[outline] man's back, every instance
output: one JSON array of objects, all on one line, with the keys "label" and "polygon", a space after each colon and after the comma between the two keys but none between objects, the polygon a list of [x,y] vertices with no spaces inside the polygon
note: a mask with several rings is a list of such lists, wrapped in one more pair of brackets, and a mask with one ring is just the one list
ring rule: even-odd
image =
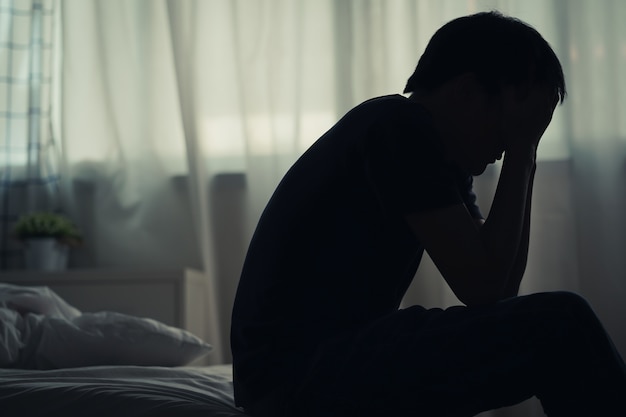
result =
[{"label": "man's back", "polygon": [[[264,211],[248,251],[233,311],[232,341],[237,399],[245,407],[266,389],[302,374],[319,344],[355,330],[397,309],[417,269],[423,250],[405,222],[403,215],[415,209],[461,201],[459,185],[467,187],[467,176],[454,176],[453,171],[444,161],[442,148],[431,128],[428,115],[419,105],[397,94],[370,100],[350,112],[303,155],[286,175]],[[473,195],[467,195],[470,205]]]}]

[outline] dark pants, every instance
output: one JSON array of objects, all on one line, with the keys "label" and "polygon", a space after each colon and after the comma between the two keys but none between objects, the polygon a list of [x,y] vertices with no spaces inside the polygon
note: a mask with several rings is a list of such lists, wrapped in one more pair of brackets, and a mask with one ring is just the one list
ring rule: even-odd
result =
[{"label": "dark pants", "polygon": [[444,310],[413,307],[401,310],[382,319],[352,337],[326,344],[320,350],[310,373],[305,379],[288,409],[290,417],[410,416],[415,417],[472,416],[484,411],[517,404],[533,396],[538,396],[548,417],[626,416],[626,369],[623,361],[587,302],[575,294],[564,292],[553,292],[512,298],[493,305],[471,308],[458,306]]}]

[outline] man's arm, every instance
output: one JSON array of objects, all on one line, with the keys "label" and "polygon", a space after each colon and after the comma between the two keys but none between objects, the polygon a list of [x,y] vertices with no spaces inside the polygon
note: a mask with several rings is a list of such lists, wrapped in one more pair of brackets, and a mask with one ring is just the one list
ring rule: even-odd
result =
[{"label": "man's arm", "polygon": [[528,254],[530,232],[532,195],[532,191],[536,166],[536,163],[530,178],[529,186],[530,190],[527,196],[526,206],[524,220],[522,235],[516,259],[508,278],[508,281],[503,293],[505,297],[513,297],[518,295],[521,282],[526,269]]},{"label": "man's arm", "polygon": [[[516,258],[508,278],[507,283],[503,292],[504,297],[513,297],[518,295],[520,284],[523,278],[526,269],[528,254],[530,231],[531,210],[532,200],[532,192],[535,169],[533,169],[529,183],[530,191],[527,196],[527,200],[526,205],[522,235]],[[484,219],[477,219],[476,221],[480,228],[484,223]]]},{"label": "man's arm", "polygon": [[[505,156],[495,196],[488,216],[481,228],[471,217],[464,205],[460,204],[426,212],[413,213],[406,216],[406,220],[431,257],[457,297],[467,305],[490,303],[516,294],[526,265],[529,238],[531,197],[535,166],[536,151],[539,140],[549,123],[556,102],[543,104],[539,95],[546,93],[536,89],[529,96],[534,97],[520,102],[513,99],[515,91],[508,91],[506,105],[511,107],[508,112],[512,117],[504,122],[508,131]],[[545,106],[546,111],[537,111],[538,105]]]},{"label": "man's arm", "polygon": [[410,226],[458,298],[467,305],[473,305],[493,302],[506,297],[505,291],[509,282],[509,277],[514,268],[525,231],[526,208],[529,197],[531,178],[534,168],[534,153],[531,148],[526,154],[510,154],[506,156],[489,216],[482,227],[478,226],[463,204],[456,205],[426,212],[411,213],[406,218]]}]

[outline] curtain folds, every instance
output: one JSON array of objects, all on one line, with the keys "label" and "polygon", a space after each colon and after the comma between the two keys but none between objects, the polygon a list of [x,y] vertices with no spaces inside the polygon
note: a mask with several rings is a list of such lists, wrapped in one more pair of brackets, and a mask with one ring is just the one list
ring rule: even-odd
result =
[{"label": "curtain folds", "polygon": [[18,267],[23,262],[21,247],[12,238],[12,228],[20,215],[33,210],[59,210],[59,156],[60,148],[51,126],[52,105],[55,100],[54,80],[58,75],[55,66],[59,44],[56,37],[58,9],[57,0],[0,1],[0,246],[0,270]]},{"label": "curtain folds", "polygon": [[626,71],[626,26],[622,23],[626,17],[626,3],[615,0],[594,4],[580,0],[567,3],[563,12],[567,19],[563,24],[567,29],[567,73],[571,91],[569,103],[566,107],[567,136],[571,154],[571,179],[576,217],[577,236],[576,240],[581,291],[597,310],[622,353],[626,356],[626,332],[623,327],[626,315],[626,220],[623,215],[626,211],[626,81],[623,75]]},{"label": "curtain folds", "polygon": [[[553,46],[564,65],[570,94],[542,141],[533,202],[533,226],[529,264],[522,292],[564,289],[579,291],[591,301],[622,353],[626,355],[626,333],[622,326],[626,313],[626,233],[624,180],[626,176],[626,80],[620,75],[626,73],[626,4],[619,0],[592,2],[581,0],[474,1],[442,0],[261,0],[252,2],[239,0],[63,0],[63,78],[62,89],[63,191],[65,207],[85,230],[86,246],[73,257],[74,266],[165,267],[193,267],[207,270],[212,300],[209,313],[215,321],[211,342],[219,347],[218,361],[229,361],[228,335],[230,308],[247,244],[257,220],[274,187],[294,160],[347,110],[369,97],[400,92],[432,34],[446,21],[465,14],[494,9],[519,17],[536,27]],[[406,299],[407,304],[418,302],[428,306],[457,304],[431,263],[425,262]],[[498,174],[498,165],[476,180],[482,209],[487,214]],[[537,403],[499,412],[498,416],[539,413]]]}]

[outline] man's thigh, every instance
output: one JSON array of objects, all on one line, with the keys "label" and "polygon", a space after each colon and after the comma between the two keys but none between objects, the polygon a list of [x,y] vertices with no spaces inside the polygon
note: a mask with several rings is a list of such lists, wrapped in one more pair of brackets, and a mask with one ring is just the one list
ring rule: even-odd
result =
[{"label": "man's thigh", "polygon": [[483,411],[516,404],[536,394],[540,353],[562,327],[563,314],[551,299],[559,296],[552,293],[513,298],[493,305],[474,308],[459,306],[446,309],[426,309],[417,306],[398,311],[361,330],[354,338],[325,347],[320,353],[310,379],[304,386],[300,400],[304,415],[413,416],[471,416]]}]

